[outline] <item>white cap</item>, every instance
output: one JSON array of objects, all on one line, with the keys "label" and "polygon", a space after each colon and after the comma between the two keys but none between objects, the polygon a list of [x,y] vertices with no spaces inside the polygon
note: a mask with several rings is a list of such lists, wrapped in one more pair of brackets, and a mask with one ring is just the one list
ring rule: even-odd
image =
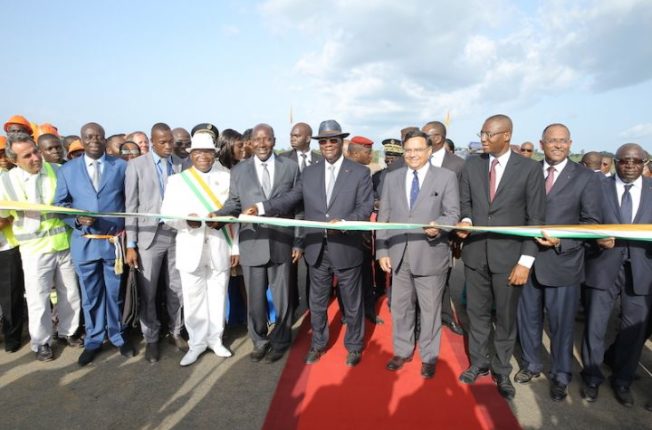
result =
[{"label": "white cap", "polygon": [[199,149],[209,149],[216,150],[215,144],[214,144],[212,136],[210,133],[201,132],[197,132],[191,139],[191,145],[185,150],[190,153],[192,150]]}]

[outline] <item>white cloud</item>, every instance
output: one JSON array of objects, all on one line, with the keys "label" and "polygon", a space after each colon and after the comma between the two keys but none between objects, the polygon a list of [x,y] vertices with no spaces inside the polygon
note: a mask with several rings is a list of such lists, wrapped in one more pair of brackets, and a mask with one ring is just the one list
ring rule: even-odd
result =
[{"label": "white cloud", "polygon": [[501,0],[459,0],[455,2],[368,0],[331,1],[267,0],[260,9],[275,30],[299,32],[316,48],[298,58],[294,69],[304,91],[315,95],[303,103],[316,115],[346,119],[350,126],[363,127],[379,122],[389,129],[441,117],[450,110],[456,118],[490,110],[530,106],[542,98],[577,89],[596,92],[629,86],[652,78],[652,2],[644,0],[626,0],[615,2],[607,0],[581,1],[570,6],[562,0],[543,1],[533,14],[516,8],[512,3]]},{"label": "white cloud", "polygon": [[647,139],[652,138],[652,123],[641,123],[633,126],[621,132],[619,136],[625,139]]}]

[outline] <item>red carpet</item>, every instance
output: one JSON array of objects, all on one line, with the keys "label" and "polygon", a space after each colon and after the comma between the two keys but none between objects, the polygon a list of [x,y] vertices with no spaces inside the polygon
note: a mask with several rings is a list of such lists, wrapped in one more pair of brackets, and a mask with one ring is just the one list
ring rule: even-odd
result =
[{"label": "red carpet", "polygon": [[340,317],[337,303],[333,302],[329,309],[331,346],[318,363],[308,366],[302,361],[310,346],[309,318],[305,319],[298,336],[292,348],[269,409],[263,428],[267,430],[288,429],[372,429],[376,430],[387,429],[520,429],[519,425],[506,402],[500,397],[490,377],[481,377],[473,387],[458,383],[457,377],[468,365],[462,337],[451,335],[445,328],[442,335],[441,351],[434,378],[427,381],[420,376],[420,361],[417,352],[414,360],[397,372],[386,371],[385,365],[392,356],[391,317],[383,300],[380,313],[386,324],[375,327],[367,323],[365,328],[367,341],[361,363],[355,368],[345,367],[346,350],[343,345],[344,330],[339,321]]}]

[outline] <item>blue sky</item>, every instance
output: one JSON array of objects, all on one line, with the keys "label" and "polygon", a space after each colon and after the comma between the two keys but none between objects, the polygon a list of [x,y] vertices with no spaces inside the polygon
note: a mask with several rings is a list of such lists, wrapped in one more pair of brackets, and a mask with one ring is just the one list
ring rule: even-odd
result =
[{"label": "blue sky", "polygon": [[83,123],[97,120],[109,133],[149,130],[156,121],[189,128],[204,121],[241,131],[263,121],[275,127],[278,147],[288,147],[291,107],[294,121],[306,121],[316,129],[322,119],[336,118],[346,130],[378,141],[398,136],[400,128],[442,118],[450,111],[449,136],[460,146],[474,139],[486,117],[499,112],[512,116],[515,126],[513,142],[537,141],[542,129],[551,122],[564,122],[571,128],[575,150],[613,150],[622,143],[635,141],[652,151],[652,26],[652,2],[641,0],[542,1],[460,0],[454,2],[371,0],[309,1],[302,0],[228,1],[157,1],[67,2],[25,1],[4,4],[0,36],[7,46],[0,74],[4,88],[0,112],[0,120],[18,113],[33,121],[55,123],[63,134],[76,134]]}]

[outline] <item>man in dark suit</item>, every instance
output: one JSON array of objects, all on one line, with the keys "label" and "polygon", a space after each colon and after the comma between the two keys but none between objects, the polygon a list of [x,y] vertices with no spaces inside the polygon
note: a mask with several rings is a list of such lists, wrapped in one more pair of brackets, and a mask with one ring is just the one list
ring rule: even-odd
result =
[{"label": "man in dark suit", "polygon": [[[289,158],[298,163],[301,173],[306,166],[321,162],[323,158],[319,152],[310,149],[310,142],[312,134],[312,129],[307,123],[299,122],[292,127],[290,138],[291,150],[281,153],[280,156]],[[304,257],[291,266],[290,280],[290,284],[292,300],[295,306],[294,312],[297,319],[308,310],[308,299],[310,286],[310,282],[308,272],[308,266]],[[295,234],[297,238],[301,236],[301,229],[297,228]],[[301,214],[300,209],[297,213]]]},{"label": "man in dark suit", "polygon": [[[87,216],[66,216],[62,219],[73,229],[71,240],[71,255],[80,283],[86,335],[84,341],[84,350],[78,359],[79,365],[84,366],[92,362],[102,345],[106,336],[114,346],[119,348],[122,355],[128,358],[134,355],[134,349],[124,337],[121,321],[122,301],[120,297],[121,276],[116,273],[116,246],[106,237],[115,237],[124,230],[124,218],[95,218]],[[124,212],[125,208],[124,181],[127,162],[105,154],[105,131],[98,123],[88,123],[81,128],[81,138],[84,148],[84,155],[66,163],[57,171],[57,186],[53,204],[57,206],[68,207],[96,212]]]},{"label": "man in dark suit", "polygon": [[[550,329],[551,347],[550,395],[555,402],[565,399],[572,374],[574,322],[580,291],[580,286],[584,279],[584,241],[575,239],[561,239],[546,236],[537,239],[539,250],[530,278],[523,288],[517,311],[517,323],[520,342],[523,352],[523,360],[521,369],[514,378],[517,383],[528,383],[533,377],[538,377],[543,368],[541,357],[543,325],[545,308]],[[554,225],[600,224],[601,206],[600,177],[592,171],[581,166],[568,159],[572,143],[568,128],[562,124],[551,124],[544,129],[540,143],[544,154],[542,169],[545,177],[546,199],[546,224]]]},{"label": "man in dark suit", "polygon": [[[266,361],[270,363],[279,360],[291,344],[292,311],[289,281],[291,265],[300,259],[302,252],[295,242],[295,229],[257,224],[242,224],[239,231],[240,263],[242,267],[247,295],[248,321],[248,331],[254,345],[254,349],[250,356],[251,361],[260,362],[267,354]],[[291,191],[299,178],[299,167],[294,161],[286,157],[275,157],[273,151],[275,140],[273,128],[266,124],[259,124],[252,130],[253,157],[240,162],[232,169],[229,192],[229,198],[222,209],[218,211],[219,215],[238,215],[245,208],[245,212],[265,215],[261,202],[281,196]],[[269,284],[277,317],[274,328],[268,335],[266,291]],[[293,211],[283,212],[293,217]]]},{"label": "man in dark suit", "polygon": [[[500,395],[511,400],[516,393],[510,379],[512,367],[510,363],[516,338],[516,309],[522,286],[526,283],[537,252],[537,244],[533,239],[479,232],[470,233],[462,230],[457,234],[465,240],[462,255],[465,266],[465,276],[467,287],[467,310],[469,317],[469,347],[471,366],[460,375],[460,382],[473,384],[478,376],[488,374],[491,369]],[[460,186],[462,226],[504,226],[543,225],[545,216],[545,190],[540,164],[511,151],[512,120],[504,115],[494,115],[486,120],[479,135],[484,153],[479,156],[468,158],[465,163]],[[494,352],[490,358],[489,340],[493,330]],[[492,322],[492,308],[495,300],[496,314],[495,331]]]},{"label": "man in dark suit", "polygon": [[[460,157],[446,150],[446,128],[444,124],[438,121],[432,121],[427,123],[422,127],[422,131],[427,134],[432,144],[432,154],[430,158],[430,162],[433,166],[447,169],[454,172],[458,181],[461,179],[461,175],[464,164],[464,160]],[[463,335],[463,328],[458,324],[458,319],[454,312],[450,295],[450,289],[449,282],[452,269],[452,260],[448,271],[445,285],[442,297],[442,306],[441,315],[442,323],[448,327],[452,332],[458,335]],[[457,238],[452,238],[452,240],[460,240]]]},{"label": "man in dark suit", "polygon": [[[392,314],[394,356],[385,368],[395,372],[411,359],[414,348],[416,303],[420,308],[419,352],[422,360],[421,376],[428,379],[433,377],[439,352],[441,329],[441,300],[450,264],[450,252],[448,246],[448,233],[433,227],[423,230],[378,230],[377,235],[377,255],[381,268],[388,273],[393,273],[393,294],[391,306]],[[426,134],[420,131],[408,132],[404,146],[406,167],[389,173],[383,191],[378,222],[404,222],[451,225],[459,221],[459,201],[458,180],[451,171],[432,166],[429,162],[431,146]]]},{"label": "man in dark suit", "polygon": [[[613,352],[610,365],[612,370],[611,385],[617,400],[626,407],[631,407],[634,402],[630,389],[646,338],[646,332],[652,305],[652,243],[608,238],[597,240],[599,247],[590,251],[586,263],[586,281],[588,304],[588,312],[582,348],[583,369],[581,373],[583,380],[582,397],[591,402],[597,400],[599,385],[605,380],[601,370],[605,348],[604,344],[608,321],[615,301],[620,296],[621,318],[617,336],[612,348]],[[602,224],[652,224],[652,180],[642,176],[643,167],[647,158],[644,151],[639,145],[631,143],[620,147],[616,154],[616,174],[602,180]]]},{"label": "man in dark suit", "polygon": [[[145,359],[152,363],[159,361],[160,355],[158,346],[161,324],[157,308],[157,294],[160,278],[165,280],[165,300],[169,321],[170,341],[174,342],[179,350],[188,351],[188,345],[181,335],[183,325],[182,312],[183,297],[180,276],[176,266],[176,231],[159,219],[147,217],[140,218],[130,217],[125,222],[127,245],[125,262],[130,266],[137,268],[139,292],[139,313],[141,329],[146,344]],[[130,161],[127,166],[125,182],[126,212],[159,213],[167,185],[168,177],[181,171],[183,161],[174,154],[175,143],[171,129],[167,124],[157,123],[151,128],[151,151]]]},{"label": "man in dark suit", "polygon": [[[311,364],[317,362],[325,350],[329,338],[327,311],[332,288],[333,275],[337,276],[342,300],[345,309],[346,331],[344,342],[348,351],[346,362],[347,366],[355,366],[360,362],[363,345],[364,325],[360,268],[363,258],[362,232],[315,229],[305,229],[305,257],[309,267],[311,283],[310,302],[312,333],[312,346],[304,362]],[[343,157],[343,139],[349,134],[342,132],[340,125],[334,119],[321,122],[318,135],[312,138],[318,140],[325,162],[307,166],[296,187],[290,192],[264,203],[265,213],[272,216],[288,212],[299,203],[303,202],[305,219],[324,222],[353,221],[368,221],[373,207],[373,198],[371,180],[368,169]]]}]

